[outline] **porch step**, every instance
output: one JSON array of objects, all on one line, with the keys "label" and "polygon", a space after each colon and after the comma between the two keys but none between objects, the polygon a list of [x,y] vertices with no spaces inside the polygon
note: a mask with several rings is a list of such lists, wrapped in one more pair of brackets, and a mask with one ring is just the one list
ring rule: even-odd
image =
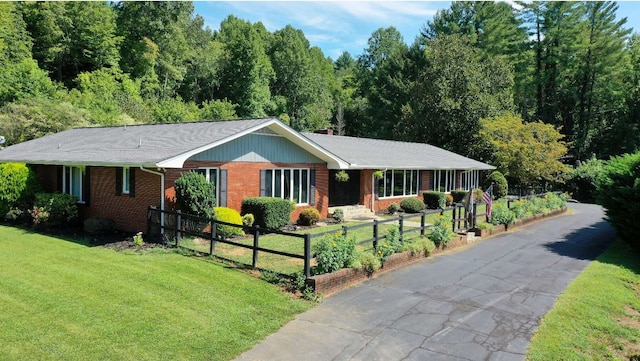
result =
[{"label": "porch step", "polygon": [[373,219],[376,217],[375,213],[363,205],[355,205],[351,206],[345,206],[329,207],[328,212],[331,217],[336,209],[342,209],[344,214],[345,220],[369,219]]}]

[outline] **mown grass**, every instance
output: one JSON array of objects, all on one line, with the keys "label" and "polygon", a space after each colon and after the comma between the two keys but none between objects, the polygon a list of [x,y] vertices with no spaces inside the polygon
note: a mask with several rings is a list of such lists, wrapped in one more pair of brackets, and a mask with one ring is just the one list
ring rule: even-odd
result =
[{"label": "mown grass", "polygon": [[0,339],[0,360],[229,360],[248,349],[311,305],[307,302],[290,298],[272,285],[233,269],[227,268],[206,258],[186,257],[173,253],[123,254],[101,247],[92,247],[71,241],[0,225]]},{"label": "mown grass", "polygon": [[554,307],[543,319],[533,338],[527,354],[527,360],[640,360],[640,260],[637,254],[621,241],[617,241],[595,261],[590,264],[569,286],[559,298]]}]

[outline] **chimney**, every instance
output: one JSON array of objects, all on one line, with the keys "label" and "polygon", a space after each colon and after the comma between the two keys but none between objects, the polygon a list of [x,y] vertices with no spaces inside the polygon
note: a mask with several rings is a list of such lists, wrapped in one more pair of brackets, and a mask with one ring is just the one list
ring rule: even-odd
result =
[{"label": "chimney", "polygon": [[314,133],[319,134],[333,135],[333,129],[329,128],[325,128],[323,129],[319,129],[314,131]]}]

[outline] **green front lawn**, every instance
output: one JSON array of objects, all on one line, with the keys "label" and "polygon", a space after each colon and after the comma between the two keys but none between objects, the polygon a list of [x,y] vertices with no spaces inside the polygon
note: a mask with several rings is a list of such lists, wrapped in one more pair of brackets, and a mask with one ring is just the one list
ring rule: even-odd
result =
[{"label": "green front lawn", "polygon": [[0,225],[0,360],[229,360],[248,349],[310,306],[308,302],[292,299],[267,283],[204,258],[186,257],[173,253],[124,254],[100,247],[89,247],[83,244]]},{"label": "green front lawn", "polygon": [[637,253],[618,240],[613,246],[588,266],[584,272],[574,280],[559,298],[554,307],[543,319],[533,338],[527,354],[527,359],[532,361],[573,360],[640,360],[640,261]]}]

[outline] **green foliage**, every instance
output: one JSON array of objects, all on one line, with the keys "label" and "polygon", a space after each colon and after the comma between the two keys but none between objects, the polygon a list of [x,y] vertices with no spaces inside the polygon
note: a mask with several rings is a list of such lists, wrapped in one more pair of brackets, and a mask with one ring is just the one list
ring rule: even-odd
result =
[{"label": "green foliage", "polygon": [[100,217],[92,217],[84,220],[83,225],[84,225],[83,230],[90,235],[100,235],[112,233],[115,229],[115,223],[113,219]]},{"label": "green foliage", "polygon": [[424,210],[425,206],[425,205],[422,200],[418,199],[420,198],[415,198],[411,197],[413,198],[406,198],[401,201],[400,206],[402,208],[404,212],[409,213],[418,213]]},{"label": "green foliage", "polygon": [[378,243],[377,247],[375,250],[376,255],[379,257],[382,263],[391,255],[395,253],[403,251],[403,245],[401,240],[399,231],[398,227],[395,226],[390,228],[384,239]]},{"label": "green foliage", "polygon": [[35,173],[23,163],[4,163],[0,165],[0,216],[4,216],[11,209],[17,207],[23,209],[30,208],[34,200],[35,194],[40,191],[41,187]]},{"label": "green foliage", "polygon": [[78,221],[78,209],[76,196],[67,194],[51,193],[37,193],[35,196],[34,206],[32,210],[32,215],[34,220],[34,224],[40,226],[49,227],[72,226]]},{"label": "green foliage", "polygon": [[340,232],[323,236],[314,246],[313,251],[316,255],[317,265],[314,269],[315,274],[320,274],[329,273],[347,267],[355,260],[356,252],[356,242],[354,238],[348,238]]},{"label": "green foliage", "polygon": [[183,212],[203,217],[210,218],[214,216],[214,208],[216,203],[214,186],[206,180],[204,175],[194,172],[185,172],[175,182],[176,200],[178,205]]},{"label": "green foliage", "polygon": [[583,162],[571,171],[567,173],[564,189],[568,192],[571,193],[573,198],[581,202],[590,203],[594,203],[596,199],[597,193],[596,186],[598,179],[602,174],[606,163],[605,161],[593,158],[584,162]]},{"label": "green foliage", "polygon": [[137,232],[132,238],[132,240],[133,244],[139,247],[143,246],[144,244],[143,236],[142,232]]},{"label": "green foliage", "polygon": [[546,194],[545,193],[544,199],[545,203],[545,207],[552,211],[554,210],[558,210],[566,206],[566,198],[551,192],[550,192]]},{"label": "green foliage", "polygon": [[371,274],[377,271],[382,267],[382,263],[379,257],[370,252],[362,252],[359,257],[359,261],[362,267],[367,273]]},{"label": "green foliage", "polygon": [[349,175],[346,171],[342,170],[335,173],[335,180],[338,182],[347,182],[349,179]]},{"label": "green foliage", "polygon": [[486,189],[493,184],[493,190],[492,194],[494,199],[499,199],[507,196],[508,192],[508,184],[506,179],[502,173],[496,170],[491,173],[487,178],[486,183]]},{"label": "green foliage", "polygon": [[412,255],[421,255],[427,258],[431,254],[436,247],[434,242],[425,237],[421,237],[413,240],[409,242],[405,242],[403,249],[405,251],[411,252]]},{"label": "green foliage", "polygon": [[424,203],[428,209],[433,209],[444,208],[446,205],[446,197],[444,192],[430,191],[426,191],[428,192],[423,192]]},{"label": "green foliage", "polygon": [[308,226],[314,225],[318,222],[320,218],[320,214],[318,210],[314,208],[306,208],[301,211],[299,215],[298,222],[297,222],[299,225]]},{"label": "green foliage", "polygon": [[230,102],[226,100],[212,100],[203,102],[200,112],[200,119],[207,120],[228,120],[237,118],[236,111],[237,105]]},{"label": "green foliage", "polygon": [[560,160],[567,154],[567,148],[562,140],[563,136],[553,125],[536,122],[523,123],[521,117],[510,114],[505,114],[498,117],[483,119],[481,122],[480,137],[489,143],[492,156],[492,162],[504,175],[518,184],[527,185],[536,185],[543,181],[558,181],[567,168]]},{"label": "green foliage", "polygon": [[640,250],[640,240],[637,236],[636,231],[637,226],[636,222],[640,217],[640,173],[640,151],[632,154],[627,154],[617,157],[612,158],[604,168],[604,172],[597,182],[598,197],[597,200],[606,210],[606,214],[609,222],[616,231],[619,237],[624,241],[635,248]]},{"label": "green foliage", "polygon": [[398,204],[394,202],[390,204],[389,205],[387,208],[388,214],[394,215],[395,214],[400,210],[400,205],[398,205]]},{"label": "green foliage", "polygon": [[446,247],[447,244],[455,235],[451,229],[451,225],[450,221],[447,217],[439,215],[431,228],[431,233],[428,238],[438,247]]},{"label": "green foliage", "polygon": [[344,212],[342,209],[338,208],[336,209],[335,209],[332,216],[335,221],[339,223],[343,223],[345,219],[344,216]]},{"label": "green foliage", "polygon": [[462,201],[466,195],[467,195],[468,191],[460,190],[452,190],[451,192],[452,200],[454,203],[458,203],[462,202]]},{"label": "green foliage", "polygon": [[245,214],[250,213],[254,215],[255,219],[255,225],[265,228],[278,229],[286,225],[290,222],[290,214],[292,210],[291,202],[283,199],[271,197],[249,197],[243,199],[241,209],[241,214]]},{"label": "green foliage", "polygon": [[514,212],[509,209],[506,202],[494,202],[492,208],[491,223],[495,225],[501,224],[508,225],[514,223],[516,219]]},{"label": "green foliage", "polygon": [[180,98],[170,98],[157,102],[152,109],[152,116],[154,123],[176,123],[200,120],[200,115],[199,110],[195,103],[191,102],[187,103],[183,102]]},{"label": "green foliage", "polygon": [[255,221],[254,215],[250,213],[242,215],[242,224],[245,226],[249,227],[253,226],[253,225]]},{"label": "green foliage", "polygon": [[224,238],[227,238],[235,236],[244,236],[244,232],[242,227],[243,223],[243,219],[237,211],[233,209],[226,207],[214,207],[215,220],[238,225],[237,227],[231,225],[221,224],[216,224],[216,231],[218,235]]}]

